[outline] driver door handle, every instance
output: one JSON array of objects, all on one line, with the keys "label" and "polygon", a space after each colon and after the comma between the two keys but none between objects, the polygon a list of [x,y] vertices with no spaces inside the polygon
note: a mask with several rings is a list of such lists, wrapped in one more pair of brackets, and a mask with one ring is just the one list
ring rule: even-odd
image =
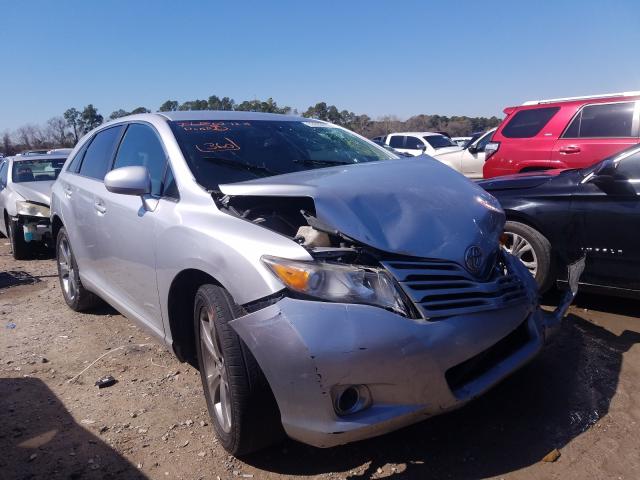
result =
[{"label": "driver door handle", "polygon": [[106,207],[104,203],[101,199],[96,199],[94,203],[94,207],[96,211],[99,215],[104,215],[106,212]]},{"label": "driver door handle", "polygon": [[71,188],[70,187],[65,185],[63,188],[64,193],[67,198],[69,198],[71,197],[73,192]]}]

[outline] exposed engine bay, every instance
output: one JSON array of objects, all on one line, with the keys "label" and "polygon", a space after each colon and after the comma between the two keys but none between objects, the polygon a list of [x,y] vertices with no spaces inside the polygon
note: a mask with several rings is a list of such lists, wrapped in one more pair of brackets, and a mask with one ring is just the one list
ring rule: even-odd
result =
[{"label": "exposed engine bay", "polygon": [[308,197],[241,196],[224,195],[217,198],[216,202],[219,208],[227,213],[241,218],[288,237],[307,249],[314,258],[368,266],[379,266],[376,250],[348,237],[330,226],[324,224],[315,217],[315,207],[313,199]]}]

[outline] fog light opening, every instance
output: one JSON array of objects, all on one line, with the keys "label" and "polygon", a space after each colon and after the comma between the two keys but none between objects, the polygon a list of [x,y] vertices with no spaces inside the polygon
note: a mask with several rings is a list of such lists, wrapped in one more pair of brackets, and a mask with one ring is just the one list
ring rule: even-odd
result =
[{"label": "fog light opening", "polygon": [[335,396],[334,407],[337,414],[343,416],[353,414],[363,410],[369,406],[371,402],[368,388],[363,385],[352,385],[340,389]]}]

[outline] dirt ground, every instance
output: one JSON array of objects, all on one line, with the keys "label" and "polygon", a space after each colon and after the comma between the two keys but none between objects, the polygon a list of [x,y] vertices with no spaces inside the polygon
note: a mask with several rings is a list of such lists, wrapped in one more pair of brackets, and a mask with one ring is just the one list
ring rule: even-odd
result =
[{"label": "dirt ground", "polygon": [[[281,478],[302,477],[332,479],[386,478],[447,479],[505,478],[512,479],[639,479],[640,471],[640,301],[581,295],[555,340],[538,359],[480,399],[462,409],[376,439],[326,450],[315,449],[290,441],[240,461],[228,455],[215,441],[196,369],[179,362],[153,338],[108,307],[85,315],[69,311],[60,294],[54,261],[47,258],[17,262],[12,259],[5,239],[0,239],[0,479],[97,478],[173,478],[188,479]],[[103,375],[113,375],[118,383],[100,390],[93,383]],[[556,448],[561,455],[554,463],[541,460]]]}]

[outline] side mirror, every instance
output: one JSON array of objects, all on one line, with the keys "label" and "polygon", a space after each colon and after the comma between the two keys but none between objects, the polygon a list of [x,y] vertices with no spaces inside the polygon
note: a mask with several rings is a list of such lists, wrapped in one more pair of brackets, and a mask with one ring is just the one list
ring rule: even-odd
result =
[{"label": "side mirror", "polygon": [[595,176],[611,177],[615,174],[617,166],[616,163],[609,159],[607,159],[598,166],[594,172]]},{"label": "side mirror", "polygon": [[147,168],[143,166],[129,166],[115,169],[107,173],[104,179],[105,188],[110,192],[120,194],[138,196],[143,196],[151,193],[151,180],[149,172]]}]

